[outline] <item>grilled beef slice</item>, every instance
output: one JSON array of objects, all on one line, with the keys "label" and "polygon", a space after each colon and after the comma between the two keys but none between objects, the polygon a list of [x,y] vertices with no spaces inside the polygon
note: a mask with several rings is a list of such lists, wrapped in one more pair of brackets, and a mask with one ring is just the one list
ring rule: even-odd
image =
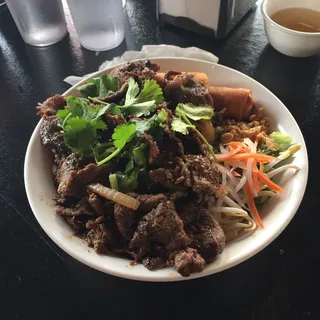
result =
[{"label": "grilled beef slice", "polygon": [[139,261],[151,252],[155,244],[166,250],[167,253],[178,250],[187,246],[191,241],[184,231],[182,222],[175,210],[172,202],[168,201],[160,203],[156,208],[142,218],[139,222],[130,244],[129,248]]},{"label": "grilled beef slice", "polygon": [[198,219],[185,227],[186,233],[190,237],[191,241],[190,247],[196,249],[205,260],[208,263],[214,260],[215,257],[223,251],[225,244],[226,239],[223,230],[215,219],[211,214],[202,212]]},{"label": "grilled beef slice", "polygon": [[182,186],[175,183],[175,181],[172,170],[165,168],[157,168],[159,169],[150,170],[148,174],[152,182],[157,185],[158,184],[162,186],[167,189],[170,189],[178,191],[185,191],[188,189],[184,186]]},{"label": "grilled beef slice", "polygon": [[82,198],[79,202],[72,206],[65,207],[61,205],[56,205],[55,210],[58,215],[65,216],[80,216],[82,215],[91,216],[95,215],[94,211],[90,205],[86,198]]},{"label": "grilled beef slice", "polygon": [[156,142],[151,135],[147,134],[143,134],[138,136],[139,141],[143,142],[147,144],[149,149],[149,156],[148,160],[149,164],[152,164],[158,157],[160,153],[160,151]]},{"label": "grilled beef slice", "polygon": [[125,240],[129,240],[131,239],[134,232],[134,227],[136,226],[139,216],[137,211],[129,209],[129,208],[122,206],[118,204],[115,204],[114,209],[114,218],[116,222],[119,231],[121,235]]},{"label": "grilled beef slice", "polygon": [[151,79],[155,76],[155,72],[159,70],[159,66],[152,62],[148,60],[144,61],[132,62],[129,62],[113,69],[110,74],[111,74],[117,78],[118,83],[120,87],[126,82],[128,78],[133,77],[141,84],[142,81]]},{"label": "grilled beef slice", "polygon": [[69,225],[73,228],[76,232],[81,233],[85,230],[86,220],[87,222],[87,217],[85,216],[73,216],[71,217],[64,217]]},{"label": "grilled beef slice", "polygon": [[43,146],[49,151],[51,156],[53,159],[55,165],[59,166],[61,161],[69,154],[70,154],[70,150],[65,146],[63,136],[61,132],[61,128],[58,125],[58,121],[56,116],[44,116],[40,128],[40,139]]},{"label": "grilled beef slice", "polygon": [[142,261],[142,263],[147,269],[152,270],[154,270],[166,267],[167,263],[166,259],[165,258],[160,256],[154,257],[153,257],[147,256],[149,257],[145,257]]},{"label": "grilled beef slice", "polygon": [[137,226],[138,221],[142,216],[142,215],[147,213],[158,206],[161,202],[166,201],[166,196],[162,194],[151,195],[145,194],[139,194],[131,193],[129,195],[137,199],[140,203],[138,209],[134,211],[127,208],[118,204],[115,204],[114,209],[114,218],[120,233],[125,240],[130,240],[132,237],[135,230]]},{"label": "grilled beef slice", "polygon": [[208,210],[206,209],[204,205],[199,204],[194,197],[192,198],[191,199],[190,196],[186,199],[187,198],[181,198],[177,199],[175,203],[176,205],[176,212],[177,210],[179,216],[183,222],[184,226],[185,227],[196,222],[199,218],[200,216],[208,214]]},{"label": "grilled beef slice", "polygon": [[118,251],[118,252],[123,250],[121,241],[119,233],[115,225],[114,221],[111,220],[106,223],[92,223],[91,225],[87,223],[86,227],[91,227],[88,233],[85,234],[84,237],[88,243],[88,245],[94,248],[96,252],[101,253],[105,252],[109,250]]},{"label": "grilled beef slice", "polygon": [[104,198],[94,193],[91,193],[89,196],[88,200],[91,206],[98,216],[103,216],[108,217],[113,215],[114,206],[114,202],[107,200]]},{"label": "grilled beef slice", "polygon": [[58,193],[65,196],[76,196],[80,197],[86,193],[85,187],[88,183],[95,182],[106,182],[111,169],[108,165],[104,165],[98,166],[92,163],[85,165],[86,159],[76,154],[72,153],[64,161],[60,169],[59,175],[57,179],[59,183],[58,189]]},{"label": "grilled beef slice", "polygon": [[188,248],[185,249],[177,252],[175,252],[169,256],[169,264],[173,266],[182,276],[187,277],[192,273],[199,272],[203,270],[205,264],[205,260],[200,256],[196,249]]},{"label": "grilled beef slice", "polygon": [[37,107],[38,113],[38,115],[45,116],[51,116],[56,114],[59,109],[63,109],[66,104],[66,100],[64,96],[57,94],[54,96],[49,98],[42,103],[39,103]]},{"label": "grilled beef slice", "polygon": [[211,96],[207,88],[197,81],[193,79],[193,75],[186,75],[178,74],[171,80],[167,80],[165,86],[163,90],[166,101],[170,101],[175,104],[180,103],[191,103],[195,105],[213,105],[213,101]]},{"label": "grilled beef slice", "polygon": [[133,194],[131,193],[130,195],[136,198],[140,203],[140,204],[137,210],[142,213],[145,214],[149,212],[153,209],[157,207],[160,203],[166,201],[167,199],[167,197],[163,194],[162,193],[156,194]]},{"label": "grilled beef slice", "polygon": [[186,188],[189,188],[198,195],[198,202],[208,202],[212,196],[214,196],[219,184],[219,178],[220,174],[218,170],[213,167],[208,157],[206,157],[199,155],[185,155],[184,159],[177,157],[174,160],[174,169],[166,168],[160,168],[149,171],[149,176],[154,184],[159,184],[166,188],[179,191],[186,191]]},{"label": "grilled beef slice", "polygon": [[[215,167],[213,167],[208,157],[204,157],[200,155],[185,155],[185,161],[188,171],[189,169],[192,189],[198,196],[198,202],[208,202],[210,197],[214,196],[217,190],[219,185],[219,181],[220,173]],[[184,183],[190,182],[184,178]],[[185,170],[181,169],[181,173],[184,173]]]},{"label": "grilled beef slice", "polygon": [[165,127],[162,131],[162,138],[157,140],[157,144],[160,152],[158,156],[153,163],[158,167],[161,166],[166,163],[171,163],[175,157],[179,156],[180,157],[184,155],[185,154],[184,149],[183,143],[181,141],[175,134]]}]

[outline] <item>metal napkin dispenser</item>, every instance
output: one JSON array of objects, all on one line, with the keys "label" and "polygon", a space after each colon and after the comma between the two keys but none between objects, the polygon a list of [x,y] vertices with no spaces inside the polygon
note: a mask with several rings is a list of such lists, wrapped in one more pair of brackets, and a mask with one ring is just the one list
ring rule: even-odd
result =
[{"label": "metal napkin dispenser", "polygon": [[170,24],[192,31],[212,37],[221,39],[225,37],[255,4],[256,0],[157,0],[157,11],[158,21]]}]

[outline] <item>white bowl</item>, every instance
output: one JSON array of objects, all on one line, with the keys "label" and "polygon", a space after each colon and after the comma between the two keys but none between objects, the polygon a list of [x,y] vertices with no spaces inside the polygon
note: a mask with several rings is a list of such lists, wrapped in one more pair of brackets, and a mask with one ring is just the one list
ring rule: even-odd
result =
[{"label": "white bowl", "polygon": [[[293,162],[302,169],[292,177],[290,173],[283,176],[281,183],[286,191],[281,198],[269,202],[261,211],[266,230],[258,230],[248,237],[228,244],[222,254],[212,263],[207,265],[202,272],[193,274],[187,278],[182,277],[173,268],[167,268],[156,271],[150,271],[140,264],[131,267],[128,259],[108,255],[98,255],[81,239],[72,235],[73,231],[63,218],[55,214],[53,198],[56,193],[51,174],[51,162],[45,149],[41,144],[39,135],[40,121],[34,131],[31,138],[26,152],[24,174],[26,191],[30,205],[40,225],[54,242],[74,258],[91,267],[106,273],[125,278],[148,281],[174,281],[191,279],[210,275],[232,267],[253,256],[264,248],[281,233],[296,213],[304,194],[308,176],[308,162],[306,146],[298,125],[288,110],[275,95],[259,83],[247,76],[239,72],[221,65],[216,65],[212,63],[193,59],[173,58],[155,58],[154,62],[160,65],[162,71],[175,70],[204,72],[208,75],[211,85],[248,88],[252,90],[255,101],[264,106],[268,114],[279,130],[286,132],[292,136],[294,142],[302,144],[302,150],[298,152]],[[68,90],[65,94],[77,94],[75,86]],[[92,77],[98,76],[109,71],[105,70],[94,73]],[[284,182],[289,176],[291,181]]]},{"label": "white bowl", "polygon": [[278,51],[286,55],[294,57],[308,57],[320,53],[320,32],[313,33],[307,32],[300,32],[286,28],[274,22],[270,17],[276,12],[283,9],[300,7],[314,10],[320,12],[320,0],[310,0],[306,1],[300,0],[264,0],[261,6],[261,10],[263,15],[266,34],[271,45]]}]

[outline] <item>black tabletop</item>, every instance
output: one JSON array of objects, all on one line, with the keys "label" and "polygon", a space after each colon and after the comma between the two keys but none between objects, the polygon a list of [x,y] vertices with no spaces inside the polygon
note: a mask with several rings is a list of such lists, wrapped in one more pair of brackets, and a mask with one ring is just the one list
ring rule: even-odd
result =
[{"label": "black tabletop", "polygon": [[[172,27],[158,25],[155,16],[155,0],[127,0],[126,40],[117,48],[108,52],[102,52],[97,56],[79,45],[72,22],[68,19],[69,35],[59,43],[45,48],[32,47],[24,44],[6,6],[0,7],[0,309],[1,319],[91,319],[95,317],[111,319],[187,319],[191,318],[226,319],[320,319],[318,286],[319,285],[320,255],[318,245],[320,217],[317,205],[319,170],[315,170],[317,163],[317,130],[320,125],[318,110],[320,103],[320,56],[303,59],[289,58],[275,51],[267,42],[259,8],[252,10],[225,40],[217,41]],[[220,56],[220,63],[245,73],[260,82],[280,98],[289,109],[299,124],[307,143],[310,163],[310,174],[306,194],[297,214],[283,233],[270,245],[254,257],[234,268],[212,276],[196,280],[174,283],[145,283],[117,278],[96,271],[76,261],[56,246],[42,230],[34,217],[27,200],[23,180],[23,163],[28,140],[39,119],[35,111],[36,104],[52,94],[64,92],[69,86],[62,81],[67,75],[82,75],[96,70],[103,61],[122,54],[126,50],[140,50],[143,44],[174,44],[182,47],[197,46]]]}]

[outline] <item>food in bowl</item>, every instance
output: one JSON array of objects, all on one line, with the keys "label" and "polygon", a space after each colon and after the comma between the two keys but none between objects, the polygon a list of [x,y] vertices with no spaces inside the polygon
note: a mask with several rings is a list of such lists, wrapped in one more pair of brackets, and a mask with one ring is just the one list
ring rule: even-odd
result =
[{"label": "food in bowl", "polygon": [[38,105],[38,112],[43,118],[40,129],[40,139],[52,157],[53,180],[57,189],[55,212],[64,218],[83,239],[100,254],[116,253],[133,258],[133,263],[140,262],[151,270],[171,265],[183,276],[202,271],[206,263],[210,263],[223,251],[226,242],[253,232],[257,226],[264,228],[258,212],[260,203],[281,193],[283,189],[273,181],[273,177],[287,169],[300,169],[292,164],[282,165],[284,160],[299,150],[300,145],[293,145],[290,137],[283,133],[272,131],[263,110],[255,104],[250,90],[242,88],[210,87],[206,73],[171,71],[164,74],[159,72],[159,66],[149,61],[139,61],[114,68],[110,73],[90,80],[78,88],[80,97],[55,95]]}]

